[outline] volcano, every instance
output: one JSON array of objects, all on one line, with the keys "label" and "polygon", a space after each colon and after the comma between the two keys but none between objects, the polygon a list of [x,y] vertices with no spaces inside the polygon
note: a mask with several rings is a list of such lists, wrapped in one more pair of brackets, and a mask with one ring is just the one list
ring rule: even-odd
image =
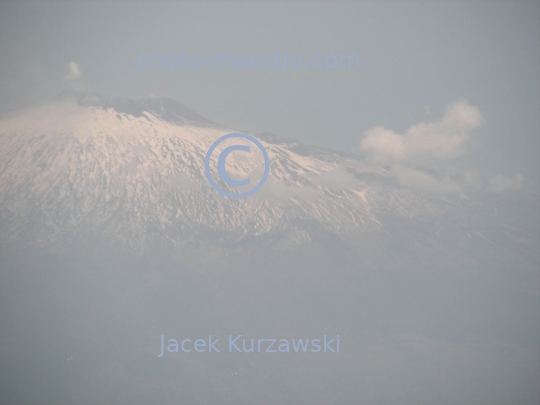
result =
[{"label": "volcano", "polygon": [[[0,229],[1,301],[0,390],[4,403],[151,403],[158,404],[181,403],[393,403],[412,404],[441,402],[441,391],[447,403],[538,403],[540,326],[538,322],[540,249],[539,214],[536,199],[524,193],[435,193],[403,187],[385,167],[374,166],[357,155],[308,145],[269,133],[249,134],[259,141],[270,156],[269,178],[260,190],[247,198],[228,198],[212,187],[205,176],[204,160],[211,145],[224,135],[240,132],[208,120],[175,100],[159,97],[134,100],[85,92],[66,92],[48,103],[11,114],[0,120]],[[250,338],[319,339],[340,336],[340,352],[333,357],[317,355],[271,357],[261,353],[238,353],[228,356],[192,353],[159,356],[161,337],[226,339],[229,334]],[[228,175],[236,179],[261,176],[261,159],[255,154],[231,153],[226,166]],[[212,176],[218,175],[212,159]]]}]

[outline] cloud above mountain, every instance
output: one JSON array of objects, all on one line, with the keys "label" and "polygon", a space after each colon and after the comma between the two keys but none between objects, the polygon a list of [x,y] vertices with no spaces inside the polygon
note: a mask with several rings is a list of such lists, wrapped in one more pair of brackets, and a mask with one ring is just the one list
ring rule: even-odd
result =
[{"label": "cloud above mountain", "polygon": [[430,173],[426,171],[405,166],[400,166],[394,165],[391,171],[400,185],[414,189],[428,191],[448,193],[456,193],[462,191],[462,184],[461,179],[452,178],[448,173]]},{"label": "cloud above mountain", "polygon": [[64,78],[67,80],[72,80],[81,77],[82,73],[76,62],[69,62],[68,64],[69,72]]},{"label": "cloud above mountain", "polygon": [[444,115],[439,121],[419,123],[408,128],[403,135],[382,126],[373,127],[365,132],[356,149],[373,164],[387,167],[391,173],[402,186],[425,191],[456,193],[468,188],[483,189],[489,192],[500,192],[519,189],[523,182],[523,176],[517,172],[514,177],[499,175],[491,179],[486,185],[477,179],[478,174],[458,168],[457,161],[470,152],[474,131],[482,125],[484,118],[477,107],[470,105],[463,97],[448,106]]},{"label": "cloud above mountain", "polygon": [[421,123],[410,127],[405,134],[400,134],[380,126],[367,130],[360,142],[360,149],[368,158],[377,163],[384,164],[402,164],[411,166],[429,163],[454,160],[464,155],[468,150],[471,133],[482,124],[483,118],[477,107],[470,106],[465,99],[461,99],[448,106],[445,115],[440,121],[429,123]]},{"label": "cloud above mountain", "polygon": [[491,179],[486,187],[487,191],[496,193],[500,193],[507,190],[516,190],[521,189],[523,185],[524,177],[519,173],[517,173],[512,177],[501,175],[497,175]]},{"label": "cloud above mountain", "polygon": [[64,77],[64,81],[66,82],[70,89],[75,90],[83,90],[84,86],[82,84],[81,80],[82,72],[79,66],[76,62],[72,61],[67,64],[69,71]]}]

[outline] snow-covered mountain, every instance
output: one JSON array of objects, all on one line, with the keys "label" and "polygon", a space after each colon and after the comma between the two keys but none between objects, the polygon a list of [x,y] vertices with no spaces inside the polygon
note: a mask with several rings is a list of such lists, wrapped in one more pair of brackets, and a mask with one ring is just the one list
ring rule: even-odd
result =
[{"label": "snow-covered mountain", "polygon": [[[248,198],[234,199],[223,196],[210,186],[204,174],[204,158],[211,144],[221,136],[234,132],[200,116],[177,101],[165,98],[146,98],[140,101],[102,96],[92,93],[67,92],[50,103],[4,118],[0,123],[0,217],[3,239],[45,245],[70,241],[84,244],[95,239],[108,239],[113,245],[140,251],[156,240],[178,246],[208,234],[237,241],[247,236],[258,236],[284,231],[293,232],[302,239],[306,227],[317,227],[345,238],[352,235],[371,238],[400,223],[425,225],[428,232],[440,236],[449,223],[489,223],[494,214],[468,197],[423,193],[400,187],[384,169],[372,167],[353,155],[305,145],[270,134],[255,135],[267,150],[271,166],[268,180],[260,191]],[[227,161],[227,172],[234,178],[257,177],[262,161],[254,154],[232,156]],[[461,230],[458,238],[482,238],[481,229]]]},{"label": "snow-covered mountain", "polygon": [[[132,404],[209,403],[355,403],[362,397],[369,403],[439,403],[441,395],[453,403],[538,403],[538,320],[540,243],[537,201],[524,195],[450,194],[421,192],[400,186],[391,174],[352,155],[305,145],[270,134],[255,134],[269,154],[270,170],[268,181],[254,195],[241,199],[224,197],[208,183],[203,169],[208,148],[223,135],[238,131],[210,122],[174,100],[159,98],[136,101],[84,93],[67,93],[49,103],[0,120],[0,361],[0,391],[20,400],[11,403],[128,403]],[[169,353],[159,359],[160,335],[192,339],[212,335],[225,345],[228,334],[241,334],[247,338],[299,338],[341,335],[342,352],[301,354],[239,353],[218,353]],[[255,182],[261,175],[261,155],[232,152],[226,163],[227,174],[238,180],[250,176]],[[27,399],[28,387],[36,387],[35,400]]]}]

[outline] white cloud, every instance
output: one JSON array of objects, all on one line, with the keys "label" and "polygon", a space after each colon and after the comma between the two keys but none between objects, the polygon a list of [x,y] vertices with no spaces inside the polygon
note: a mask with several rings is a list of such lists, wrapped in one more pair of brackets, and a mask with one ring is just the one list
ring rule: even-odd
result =
[{"label": "white cloud", "polygon": [[421,123],[410,127],[405,134],[399,134],[381,126],[373,128],[365,132],[364,137],[360,143],[360,150],[375,163],[386,164],[416,165],[455,160],[467,152],[469,137],[472,131],[478,127],[483,121],[482,116],[477,108],[469,105],[466,100],[460,99],[448,107],[442,120],[431,123]]},{"label": "white cloud", "polygon": [[392,172],[400,185],[411,188],[425,191],[429,191],[447,193],[457,193],[462,191],[462,186],[459,181],[452,179],[448,175],[440,176],[416,169],[407,167],[394,166],[392,168]]},{"label": "white cloud", "polygon": [[[411,126],[403,135],[380,126],[372,128],[365,132],[363,137],[359,144],[359,149],[371,163],[390,166],[390,172],[401,185],[416,189],[438,192],[448,192],[455,193],[460,192],[465,188],[478,188],[476,176],[471,172],[464,172],[456,169],[455,161],[469,152],[471,133],[482,124],[483,118],[477,107],[470,106],[465,99],[460,99],[448,106],[442,119],[434,122],[424,122]],[[426,113],[430,114],[430,109],[426,105]]]},{"label": "white cloud", "polygon": [[502,175],[498,175],[491,179],[486,187],[487,191],[496,193],[500,193],[507,190],[515,190],[520,189],[523,185],[524,177],[520,173],[516,173],[513,177],[510,177]]},{"label": "white cloud", "polygon": [[64,76],[64,81],[71,90],[76,90],[80,91],[85,90],[85,87],[82,80],[82,72],[77,63],[72,61],[73,62],[69,62],[67,66],[70,72]]},{"label": "white cloud", "polygon": [[64,77],[65,80],[69,81],[77,79],[81,77],[82,73],[79,67],[76,62],[69,62],[68,65],[69,73],[65,76]]},{"label": "white cloud", "polygon": [[359,184],[357,179],[345,169],[341,168],[336,168],[336,169],[326,172],[315,175],[306,175],[306,177],[311,183],[327,188],[340,189],[344,189],[351,188]]}]

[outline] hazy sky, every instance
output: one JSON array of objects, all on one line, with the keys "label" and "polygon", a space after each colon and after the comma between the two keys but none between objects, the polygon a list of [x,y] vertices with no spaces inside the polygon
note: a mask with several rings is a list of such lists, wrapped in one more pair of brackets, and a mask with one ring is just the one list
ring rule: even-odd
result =
[{"label": "hazy sky", "polygon": [[[388,164],[406,165],[400,172],[416,176],[419,165],[425,164],[415,149],[451,120],[452,106],[460,105],[476,118],[433,144],[430,153],[442,147],[449,153],[428,163],[452,168],[447,177],[458,171],[493,189],[521,183],[537,192],[540,187],[540,2],[350,2],[344,3],[228,2],[182,3],[160,2],[3,2],[0,7],[0,113],[47,99],[68,88],[136,98],[152,95],[175,98],[209,119],[233,128],[253,132],[271,132],[311,144],[367,154],[374,152]],[[324,64],[326,55],[357,55],[359,68],[261,68],[213,68],[207,64],[197,68],[149,68],[138,71],[138,56],[196,54],[209,61],[216,54],[245,55],[300,55],[308,65],[314,55],[323,55],[317,61]],[[392,150],[382,150],[365,140],[385,133]]]},{"label": "hazy sky", "polygon": [[[28,116],[0,123],[0,403],[149,404],[190,403],[350,403],[360,398],[367,403],[539,404],[539,236],[537,198],[506,198],[520,188],[540,194],[540,1],[441,2],[409,1],[318,2],[0,1],[0,117],[50,99],[68,89],[134,98],[162,96],[177,99],[202,116],[233,129],[254,134],[265,132],[363,156],[367,163],[387,169],[384,175],[344,164],[304,159],[301,148],[279,150],[268,182],[252,200],[230,199],[213,191],[197,168],[203,168],[200,135],[208,145],[215,129],[171,130],[164,124],[148,125],[93,113],[78,130],[61,121],[67,108],[32,127]],[[262,353],[214,356],[178,353],[159,359],[160,336],[195,339],[213,334],[224,346],[229,333],[251,338],[316,338],[341,334],[342,352],[276,358]],[[247,57],[246,67],[212,67],[213,54]],[[342,54],[359,58],[350,68],[338,66]],[[120,128],[124,132],[112,142],[102,128]],[[395,185],[454,195],[412,193]],[[93,132],[94,117],[104,117]]]}]

